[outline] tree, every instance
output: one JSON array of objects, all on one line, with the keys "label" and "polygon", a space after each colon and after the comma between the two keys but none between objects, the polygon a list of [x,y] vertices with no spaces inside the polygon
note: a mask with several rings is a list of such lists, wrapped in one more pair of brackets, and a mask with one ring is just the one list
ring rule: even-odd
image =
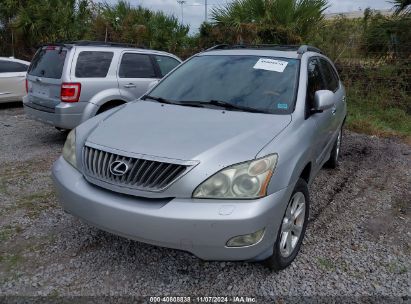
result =
[{"label": "tree", "polygon": [[80,39],[88,29],[88,24],[91,17],[92,4],[91,0],[44,0],[40,2],[35,0],[22,1],[19,5],[15,7],[14,14],[11,20],[10,26],[15,34],[16,45],[22,56],[30,57],[38,45],[51,42],[75,40]]},{"label": "tree", "polygon": [[406,14],[411,13],[411,0],[394,0],[393,3],[395,4],[394,7],[395,10],[397,14],[402,13],[400,12],[405,12]]},{"label": "tree", "polygon": [[104,40],[107,30],[107,37],[109,41],[129,43],[138,46],[144,46],[156,49],[172,52],[178,52],[185,47],[187,37],[190,27],[180,24],[176,17],[167,15],[162,12],[154,12],[141,6],[133,7],[126,1],[119,1],[114,6],[107,3],[99,5],[93,18],[91,28],[87,36],[91,39],[100,38],[97,40]]},{"label": "tree", "polygon": [[328,6],[328,0],[236,0],[221,7],[217,7],[212,10],[212,19],[215,26],[223,28],[227,31],[230,30],[236,34],[236,42],[239,43],[249,40],[257,34],[257,40],[267,43],[297,43],[309,37],[321,24],[324,17],[323,13]]}]

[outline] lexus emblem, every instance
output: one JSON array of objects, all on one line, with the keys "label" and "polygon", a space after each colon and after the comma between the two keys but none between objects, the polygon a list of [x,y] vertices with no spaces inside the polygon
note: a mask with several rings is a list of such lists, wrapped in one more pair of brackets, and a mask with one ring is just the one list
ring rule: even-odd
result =
[{"label": "lexus emblem", "polygon": [[127,173],[129,169],[129,165],[126,162],[122,161],[115,161],[111,163],[109,168],[111,173],[116,176],[121,176]]}]

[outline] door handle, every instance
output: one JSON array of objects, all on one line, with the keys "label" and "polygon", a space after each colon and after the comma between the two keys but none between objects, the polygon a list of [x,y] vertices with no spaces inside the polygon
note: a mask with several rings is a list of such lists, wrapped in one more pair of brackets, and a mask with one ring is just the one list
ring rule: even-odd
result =
[{"label": "door handle", "polygon": [[134,88],[137,86],[135,84],[131,83],[124,85],[125,88]]},{"label": "door handle", "polygon": [[333,106],[332,111],[332,115],[335,115],[337,110],[336,106]]}]

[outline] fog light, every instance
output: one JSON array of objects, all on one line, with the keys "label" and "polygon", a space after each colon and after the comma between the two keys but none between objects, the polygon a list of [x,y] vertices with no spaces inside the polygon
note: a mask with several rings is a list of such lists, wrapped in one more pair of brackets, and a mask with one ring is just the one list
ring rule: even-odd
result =
[{"label": "fog light", "polygon": [[227,242],[226,246],[229,247],[239,247],[250,246],[255,244],[259,242],[262,238],[264,234],[265,228],[250,234],[237,236],[232,238]]}]

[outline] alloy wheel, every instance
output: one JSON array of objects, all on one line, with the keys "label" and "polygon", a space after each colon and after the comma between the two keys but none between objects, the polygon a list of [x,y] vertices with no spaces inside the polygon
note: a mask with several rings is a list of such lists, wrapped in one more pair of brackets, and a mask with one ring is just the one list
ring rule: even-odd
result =
[{"label": "alloy wheel", "polygon": [[292,254],[300,238],[304,223],[305,219],[305,211],[306,207],[304,194],[301,192],[296,192],[292,197],[286,211],[282,224],[280,238],[280,251],[281,255],[285,258]]}]

